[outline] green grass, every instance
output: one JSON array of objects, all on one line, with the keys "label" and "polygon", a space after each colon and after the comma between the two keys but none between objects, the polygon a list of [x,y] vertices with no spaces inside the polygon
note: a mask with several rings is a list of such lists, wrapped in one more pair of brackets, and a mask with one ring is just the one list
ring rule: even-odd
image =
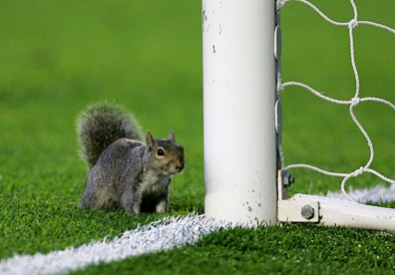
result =
[{"label": "green grass", "polygon": [[[192,212],[203,213],[204,198],[202,122],[201,1],[145,1],[2,1],[0,5],[0,260],[16,254],[43,253],[113,236],[168,215],[182,215]],[[90,267],[74,274],[263,274],[267,273],[354,274],[394,274],[395,260],[393,250],[395,243],[392,233],[340,228],[327,228],[308,225],[287,225],[222,231],[205,237],[197,244],[113,263]],[[143,214],[132,218],[121,211],[95,211],[82,209],[78,206],[87,171],[83,162],[78,158],[75,125],[76,116],[87,104],[105,99],[122,104],[136,115],[145,130],[150,129],[154,135],[166,137],[170,129],[175,130],[177,141],[185,146],[187,166],[184,173],[175,177],[171,188],[170,211],[163,215]],[[284,92],[284,147],[287,164],[305,162],[336,171],[352,171],[365,164],[369,155],[365,140],[350,120],[347,107],[323,102],[300,88],[290,87]],[[283,42],[283,81],[302,81],[336,98],[351,99],[354,91],[353,73],[350,66],[347,29],[331,26],[318,17],[311,9],[299,3],[287,3],[282,14]],[[361,96],[377,96],[395,102],[394,55],[395,35],[367,26],[359,26],[355,31],[357,61],[361,80]],[[391,125],[395,118],[394,111],[375,103],[367,103],[357,107],[357,114],[373,139],[376,155],[373,167],[388,177],[395,178],[393,167],[395,130]],[[290,191],[316,193],[339,190],[340,178],[330,178],[307,170],[292,170],[297,181]],[[374,1],[358,0],[360,19],[372,20],[395,27],[393,15],[394,2],[389,0]],[[335,20],[350,20],[352,11],[347,1],[314,1]],[[365,175],[349,182],[355,189],[380,184],[382,180]],[[383,204],[391,208],[395,204]]]},{"label": "green grass", "polygon": [[175,249],[168,252],[160,252],[153,255],[146,255],[120,262],[95,266],[71,274],[85,274],[89,272],[96,274],[131,274],[144,267],[144,274],[347,274],[390,274],[395,260],[392,234],[380,233],[373,233],[366,231],[351,229],[328,228],[324,229],[313,225],[298,226],[292,225],[262,227],[252,230],[238,228],[228,231],[223,230],[207,236],[196,245]]}]

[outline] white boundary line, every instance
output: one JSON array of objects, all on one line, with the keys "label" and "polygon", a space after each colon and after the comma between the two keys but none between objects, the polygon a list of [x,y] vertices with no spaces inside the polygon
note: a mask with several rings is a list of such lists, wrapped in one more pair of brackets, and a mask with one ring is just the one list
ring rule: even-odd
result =
[{"label": "white boundary line", "polygon": [[[384,202],[390,202],[395,201],[395,185],[392,184],[388,187],[383,185],[379,185],[374,187],[360,190],[355,190],[351,189],[347,192],[350,198],[354,201],[361,203],[365,203],[370,202],[375,203]],[[332,198],[347,199],[342,192],[328,192],[326,196]]]},{"label": "white boundary line", "polygon": [[[104,239],[101,241],[85,244],[77,248],[72,247],[64,250],[54,251],[47,254],[37,253],[33,255],[17,255],[0,261],[0,274],[4,275],[41,274],[54,274],[65,273],[100,263],[105,263],[122,260],[131,257],[163,250],[167,250],[187,244],[194,244],[203,236],[217,231],[221,228],[229,229],[237,226],[237,224],[227,223],[220,224],[212,219],[205,219],[203,215],[194,215],[193,214],[183,217],[168,217],[141,227],[131,230],[126,231],[119,237],[110,240]],[[384,202],[395,201],[395,186],[389,186],[391,187],[379,186],[369,189],[359,190],[350,190],[349,195],[355,200],[363,203],[368,202]],[[340,198],[344,198],[342,192],[328,192],[327,197]]]},{"label": "white boundary line", "polygon": [[58,251],[54,251],[47,254],[37,253],[33,255],[17,255],[0,261],[0,274],[4,275],[41,274],[55,274],[64,273],[100,263],[105,263],[122,260],[129,257],[162,250],[166,250],[186,244],[192,244],[196,242],[204,235],[217,231],[221,228],[230,228],[235,226],[228,224],[218,224],[213,220],[205,219],[203,215],[189,215],[185,217],[168,217],[136,229],[124,232],[121,237],[110,240],[105,239],[101,241],[85,244],[77,248],[73,247]]}]

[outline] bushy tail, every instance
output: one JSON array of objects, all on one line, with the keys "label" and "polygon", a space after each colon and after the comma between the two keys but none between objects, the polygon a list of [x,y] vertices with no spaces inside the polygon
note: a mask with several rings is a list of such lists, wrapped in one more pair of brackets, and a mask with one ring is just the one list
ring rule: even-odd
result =
[{"label": "bushy tail", "polygon": [[80,155],[88,164],[90,168],[95,164],[103,150],[115,141],[121,138],[128,138],[138,140],[142,140],[140,128],[132,115],[127,112],[119,106],[113,105],[106,103],[97,103],[89,106],[79,114],[77,122],[77,131],[80,147]]}]

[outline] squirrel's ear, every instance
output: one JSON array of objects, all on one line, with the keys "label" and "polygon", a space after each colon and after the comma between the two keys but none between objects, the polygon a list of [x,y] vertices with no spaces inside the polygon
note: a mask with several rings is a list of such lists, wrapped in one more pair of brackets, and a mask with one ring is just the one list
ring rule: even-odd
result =
[{"label": "squirrel's ear", "polygon": [[172,129],[169,133],[168,140],[173,141],[171,142],[175,142],[175,135],[173,130]]},{"label": "squirrel's ear", "polygon": [[151,149],[155,143],[155,141],[150,131],[147,131],[146,138],[146,142],[147,146]]}]

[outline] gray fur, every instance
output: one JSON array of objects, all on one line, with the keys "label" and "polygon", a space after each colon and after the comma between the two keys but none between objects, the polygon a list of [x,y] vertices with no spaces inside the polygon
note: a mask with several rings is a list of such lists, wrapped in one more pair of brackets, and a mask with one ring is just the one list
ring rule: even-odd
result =
[{"label": "gray fur", "polygon": [[81,205],[86,208],[105,209],[115,207],[122,207],[127,213],[152,212],[162,213],[167,210],[169,189],[169,185],[173,175],[182,171],[184,167],[183,147],[175,143],[174,132],[170,132],[168,139],[154,139],[151,133],[147,131],[146,141],[142,143],[139,128],[136,122],[117,107],[113,107],[106,104],[102,104],[91,107],[80,115],[78,122],[78,131],[81,147],[82,145],[81,155],[88,163],[90,170],[87,180],[86,188],[81,200]]}]

